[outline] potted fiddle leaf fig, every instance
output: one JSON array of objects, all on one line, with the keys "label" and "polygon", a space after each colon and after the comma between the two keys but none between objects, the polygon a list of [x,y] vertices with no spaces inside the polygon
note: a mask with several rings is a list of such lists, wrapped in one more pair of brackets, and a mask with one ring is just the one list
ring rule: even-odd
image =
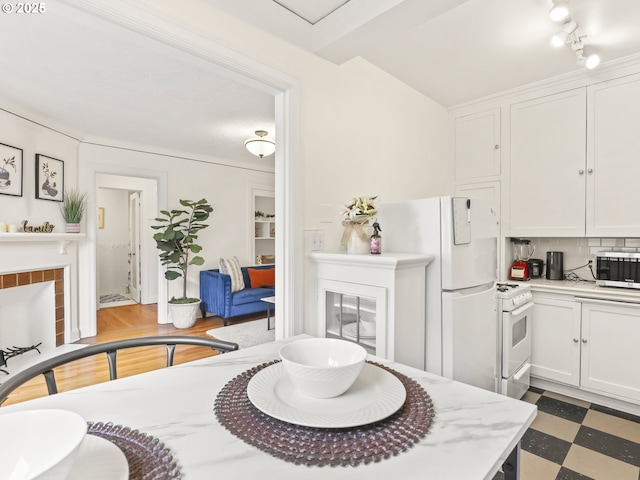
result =
[{"label": "potted fiddle leaf fig", "polygon": [[167,268],[164,275],[167,280],[182,279],[182,296],[178,298],[172,297],[169,301],[169,309],[174,325],[178,328],[188,328],[195,324],[200,298],[187,298],[187,279],[190,265],[198,266],[204,264],[204,259],[199,254],[203,247],[195,242],[198,238],[198,232],[209,226],[205,223],[213,209],[206,200],[193,201],[180,199],[180,205],[184,208],[168,211],[162,210],[159,217],[154,220],[160,224],[151,227],[159,231],[153,235],[160,253],[161,264]]}]

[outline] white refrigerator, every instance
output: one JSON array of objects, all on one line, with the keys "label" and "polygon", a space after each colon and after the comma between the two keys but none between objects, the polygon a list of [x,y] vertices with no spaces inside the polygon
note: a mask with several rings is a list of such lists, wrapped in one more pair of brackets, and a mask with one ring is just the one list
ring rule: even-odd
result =
[{"label": "white refrigerator", "polygon": [[435,260],[427,267],[426,296],[426,337],[424,341],[424,370],[492,391],[498,391],[500,354],[498,336],[498,317],[496,296],[498,219],[490,204],[484,200],[461,197],[435,197],[409,201],[380,203],[378,218],[382,231],[382,252],[427,253],[435,256]]}]

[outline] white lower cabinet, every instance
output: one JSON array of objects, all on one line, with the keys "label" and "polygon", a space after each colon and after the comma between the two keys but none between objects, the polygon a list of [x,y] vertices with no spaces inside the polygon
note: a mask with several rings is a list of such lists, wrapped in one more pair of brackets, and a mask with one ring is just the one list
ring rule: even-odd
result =
[{"label": "white lower cabinet", "polygon": [[579,387],[580,381],[580,356],[581,304],[572,300],[542,297],[534,293],[534,307],[532,317],[532,334],[531,375]]},{"label": "white lower cabinet", "polygon": [[637,344],[640,339],[640,305],[590,299],[576,300],[573,295],[558,295],[534,292],[534,308],[532,330],[532,340],[531,375],[538,378],[561,383],[599,394],[635,403],[640,403],[640,375],[637,370],[640,363],[640,349]]},{"label": "white lower cabinet", "polygon": [[605,394],[607,393],[640,401],[640,305],[610,305],[614,302],[593,303],[585,302],[582,305],[582,327],[581,386],[586,389]]}]

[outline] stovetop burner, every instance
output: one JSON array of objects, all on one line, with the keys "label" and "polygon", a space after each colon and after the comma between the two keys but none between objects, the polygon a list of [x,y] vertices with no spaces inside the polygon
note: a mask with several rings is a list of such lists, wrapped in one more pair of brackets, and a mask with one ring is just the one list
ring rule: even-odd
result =
[{"label": "stovetop burner", "polygon": [[496,296],[500,299],[507,300],[512,299],[518,297],[531,296],[531,289],[530,285],[526,284],[522,284],[505,282],[496,282]]},{"label": "stovetop burner", "polygon": [[510,290],[511,289],[517,288],[520,286],[516,284],[512,284],[500,282],[496,284],[497,290],[497,291],[502,292],[506,292]]}]

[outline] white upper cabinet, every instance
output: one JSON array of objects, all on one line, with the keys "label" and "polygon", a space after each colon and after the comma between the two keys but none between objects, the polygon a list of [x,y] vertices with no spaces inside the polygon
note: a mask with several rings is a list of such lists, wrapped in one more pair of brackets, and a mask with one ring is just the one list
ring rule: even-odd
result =
[{"label": "white upper cabinet", "polygon": [[587,180],[586,236],[640,237],[640,209],[634,199],[640,177],[640,74],[625,77],[587,87],[588,134],[587,153]]},{"label": "white upper cabinet", "polygon": [[455,182],[486,179],[490,177],[500,176],[500,153],[501,149],[500,140],[500,108],[493,108],[479,113],[458,117],[454,120],[455,138],[454,144],[455,178]]},{"label": "white upper cabinet", "polygon": [[510,114],[510,236],[548,236],[555,237],[584,236],[585,232],[586,118],[585,88],[581,88],[511,105]]}]

